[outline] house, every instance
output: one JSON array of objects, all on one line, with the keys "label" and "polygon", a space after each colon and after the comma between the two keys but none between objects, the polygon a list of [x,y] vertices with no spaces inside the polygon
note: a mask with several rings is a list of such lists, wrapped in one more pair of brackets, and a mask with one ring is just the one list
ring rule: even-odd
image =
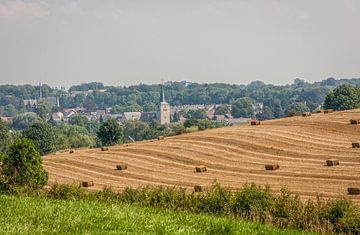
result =
[{"label": "house", "polygon": [[14,117],[0,117],[0,119],[1,121],[9,124],[10,123],[11,123]]},{"label": "house", "polygon": [[126,123],[127,121],[140,120],[141,114],[141,112],[124,112],[122,115],[121,119],[121,123]]},{"label": "house", "polygon": [[140,121],[149,123],[155,121],[159,120],[158,113],[157,111],[152,111],[154,112],[142,112],[141,114]]},{"label": "house", "polygon": [[52,120],[54,120],[56,122],[60,122],[64,120],[64,114],[61,112],[54,112],[54,114],[53,112],[51,116]]}]

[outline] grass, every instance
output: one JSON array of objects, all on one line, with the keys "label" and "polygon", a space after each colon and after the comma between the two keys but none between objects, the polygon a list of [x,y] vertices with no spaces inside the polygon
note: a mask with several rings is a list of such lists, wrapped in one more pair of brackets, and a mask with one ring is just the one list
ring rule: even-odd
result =
[{"label": "grass", "polygon": [[188,212],[176,212],[168,209],[152,208],[131,205],[124,203],[116,203],[104,202],[89,200],[61,200],[42,197],[28,197],[22,196],[0,195],[0,234],[101,234],[214,234],[310,234],[300,231],[280,229],[256,223],[252,223],[240,220],[220,216],[200,214],[195,214]]}]

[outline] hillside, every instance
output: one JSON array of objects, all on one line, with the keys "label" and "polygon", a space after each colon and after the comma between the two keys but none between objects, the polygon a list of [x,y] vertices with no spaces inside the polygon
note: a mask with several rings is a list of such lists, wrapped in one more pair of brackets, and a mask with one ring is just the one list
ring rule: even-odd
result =
[{"label": "hillside", "polygon": [[[110,147],[108,152],[97,149],[77,150],[74,154],[60,153],[43,157],[44,168],[49,172],[49,184],[56,182],[66,183],[77,182],[84,180],[93,180],[95,184],[91,189],[100,189],[107,185],[115,189],[120,189],[127,186],[138,187],[144,185],[175,185],[192,189],[194,185],[209,185],[216,179],[224,186],[231,188],[238,188],[247,182],[254,182],[260,184],[268,184],[276,193],[285,185],[293,192],[299,193],[304,198],[313,198],[319,193],[326,197],[336,197],[343,194],[358,204],[360,200],[360,196],[347,196],[347,187],[360,187],[360,149],[353,149],[350,144],[355,141],[360,141],[360,126],[350,124],[349,119],[360,119],[360,110],[353,110],[326,114],[315,114],[310,117],[296,117],[267,121],[258,126],[243,125],[223,128],[166,138],[160,141],[147,141]],[[332,167],[324,166],[325,159],[335,158],[340,160],[340,165]],[[268,163],[276,163],[280,164],[280,169],[273,171],[265,171],[264,166]],[[194,167],[198,165],[205,165],[209,170],[204,173],[194,173]],[[117,171],[115,166],[119,163],[128,163],[128,169],[124,171]]]}]

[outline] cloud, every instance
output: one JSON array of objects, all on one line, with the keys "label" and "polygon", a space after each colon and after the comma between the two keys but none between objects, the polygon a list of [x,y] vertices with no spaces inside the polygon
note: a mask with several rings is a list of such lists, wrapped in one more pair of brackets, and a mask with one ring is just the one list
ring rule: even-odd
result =
[{"label": "cloud", "polygon": [[25,21],[43,18],[49,16],[49,12],[46,5],[41,3],[30,2],[26,2],[21,0],[16,0],[14,1],[8,1],[4,3],[0,3],[0,19],[6,20]]}]

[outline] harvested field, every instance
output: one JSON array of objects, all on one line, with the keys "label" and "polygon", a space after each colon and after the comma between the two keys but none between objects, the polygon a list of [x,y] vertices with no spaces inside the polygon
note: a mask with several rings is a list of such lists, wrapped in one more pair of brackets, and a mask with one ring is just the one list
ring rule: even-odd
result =
[{"label": "harvested field", "polygon": [[[360,109],[348,111],[330,113],[326,114],[320,113],[304,118],[300,116],[262,122],[255,128],[250,125],[242,125],[209,130],[165,138],[161,141],[145,141],[111,147],[108,151],[101,151],[94,149],[78,150],[71,155],[67,152],[54,155],[44,156],[43,161],[45,168],[49,173],[49,185],[59,182],[64,183],[80,182],[84,179],[92,180],[95,184],[88,189],[95,190],[101,189],[106,185],[118,190],[127,186],[136,187],[147,185],[164,185],[186,187],[191,193],[196,185],[209,186],[215,179],[224,186],[233,189],[241,187],[245,182],[254,182],[258,184],[269,184],[276,194],[283,186],[287,186],[292,192],[299,193],[304,199],[315,198],[318,193],[323,196],[331,198],[342,196],[349,198],[360,205],[360,195],[348,195],[348,187],[360,188],[360,159],[358,149],[352,148],[351,144],[360,137],[360,126],[350,124],[349,119],[360,119]],[[335,167],[327,167],[323,165],[327,159],[337,159],[342,163]],[[267,171],[263,166],[268,163],[279,163],[280,168],[274,171]],[[194,167],[203,165],[210,169],[206,174],[199,174],[194,171]],[[125,162],[129,168],[125,171],[119,171],[114,167],[120,162]]]}]

